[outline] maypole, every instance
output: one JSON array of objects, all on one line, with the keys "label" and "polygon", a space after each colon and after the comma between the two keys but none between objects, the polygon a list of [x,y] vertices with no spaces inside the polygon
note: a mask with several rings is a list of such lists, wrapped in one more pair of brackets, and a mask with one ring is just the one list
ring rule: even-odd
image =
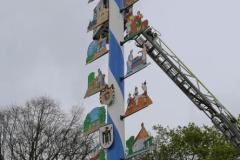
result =
[{"label": "maypole", "polygon": [[[94,10],[93,20],[89,24],[88,31],[93,31],[93,42],[90,43],[87,54],[86,64],[90,64],[109,52],[108,73],[108,83],[105,82],[105,75],[100,68],[96,69],[98,73],[91,72],[88,77],[88,88],[85,95],[86,98],[100,92],[99,101],[102,106],[98,106],[91,111],[86,117],[84,121],[84,132],[86,135],[98,133],[100,145],[96,145],[95,149],[91,156],[90,160],[122,160],[131,158],[148,151],[149,146],[152,144],[152,139],[147,132],[142,122],[140,131],[136,137],[132,136],[126,142],[125,137],[125,128],[124,119],[129,116],[147,107],[153,103],[147,93],[147,81],[143,82],[141,86],[143,93],[138,93],[138,88],[136,86],[133,94],[128,93],[127,107],[124,106],[124,91],[125,93],[124,83],[125,79],[148,66],[146,47],[144,44],[142,50],[136,53],[141,53],[141,56],[134,56],[133,49],[129,55],[128,60],[124,62],[123,44],[143,32],[148,26],[148,21],[142,21],[142,15],[139,11],[134,17],[133,12],[133,5],[139,0],[100,0]],[[126,63],[127,71],[126,76],[124,73],[124,67]],[[89,0],[89,3],[95,1],[93,0]]]},{"label": "maypole", "polygon": [[115,88],[115,100],[112,105],[108,107],[108,113],[107,120],[108,124],[113,124],[114,128],[113,132],[114,134],[114,141],[112,147],[107,150],[107,160],[119,160],[120,158],[124,158],[125,144],[125,131],[124,120],[121,120],[120,117],[124,112],[124,82],[120,79],[124,74],[124,60],[123,49],[120,45],[120,42],[124,40],[124,20],[123,16],[120,12],[124,5],[123,0],[109,0],[109,60],[108,83],[113,84]]}]

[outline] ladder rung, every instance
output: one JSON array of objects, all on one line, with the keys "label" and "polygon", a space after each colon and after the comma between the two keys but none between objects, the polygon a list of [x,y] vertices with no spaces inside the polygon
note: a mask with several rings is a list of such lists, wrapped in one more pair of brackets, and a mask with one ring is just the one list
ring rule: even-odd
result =
[{"label": "ladder rung", "polygon": [[170,68],[165,71],[168,72],[173,68],[171,66]]},{"label": "ladder rung", "polygon": [[159,65],[163,65],[166,61],[165,59],[164,61],[159,64]]}]

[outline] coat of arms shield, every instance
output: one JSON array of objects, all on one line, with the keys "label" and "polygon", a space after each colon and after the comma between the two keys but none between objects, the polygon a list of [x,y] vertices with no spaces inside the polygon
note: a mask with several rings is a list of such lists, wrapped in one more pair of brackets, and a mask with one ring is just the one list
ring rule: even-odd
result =
[{"label": "coat of arms shield", "polygon": [[102,148],[107,149],[111,147],[112,146],[114,137],[113,136],[113,125],[111,124],[104,126],[99,129],[99,141]]}]

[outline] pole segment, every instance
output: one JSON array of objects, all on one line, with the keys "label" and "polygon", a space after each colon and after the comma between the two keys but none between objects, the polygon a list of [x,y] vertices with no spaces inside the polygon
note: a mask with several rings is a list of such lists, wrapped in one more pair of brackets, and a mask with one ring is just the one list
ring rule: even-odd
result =
[{"label": "pole segment", "polygon": [[120,115],[124,115],[124,81],[119,80],[124,74],[124,60],[123,49],[120,45],[120,43],[124,38],[124,21],[123,16],[120,12],[120,9],[123,8],[124,0],[109,0],[109,63],[108,80],[108,84],[113,84],[115,88],[115,100],[112,105],[108,107],[108,111],[107,120],[108,124],[113,124],[114,128],[114,141],[112,146],[107,151],[107,160],[119,160],[124,157],[125,147],[125,131],[124,120],[120,120]]}]

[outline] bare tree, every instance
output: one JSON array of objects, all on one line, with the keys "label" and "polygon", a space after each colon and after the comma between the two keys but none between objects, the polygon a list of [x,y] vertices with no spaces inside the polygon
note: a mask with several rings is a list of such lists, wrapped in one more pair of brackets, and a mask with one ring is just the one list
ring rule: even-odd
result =
[{"label": "bare tree", "polygon": [[13,160],[84,160],[92,150],[93,144],[92,136],[85,136],[83,132],[82,122],[83,110],[79,107],[74,107],[71,116],[63,113],[57,103],[53,100],[47,97],[39,97],[29,101],[23,106],[14,106],[5,111],[2,111],[0,115],[0,130],[0,151],[1,155],[0,160],[6,159]]}]

